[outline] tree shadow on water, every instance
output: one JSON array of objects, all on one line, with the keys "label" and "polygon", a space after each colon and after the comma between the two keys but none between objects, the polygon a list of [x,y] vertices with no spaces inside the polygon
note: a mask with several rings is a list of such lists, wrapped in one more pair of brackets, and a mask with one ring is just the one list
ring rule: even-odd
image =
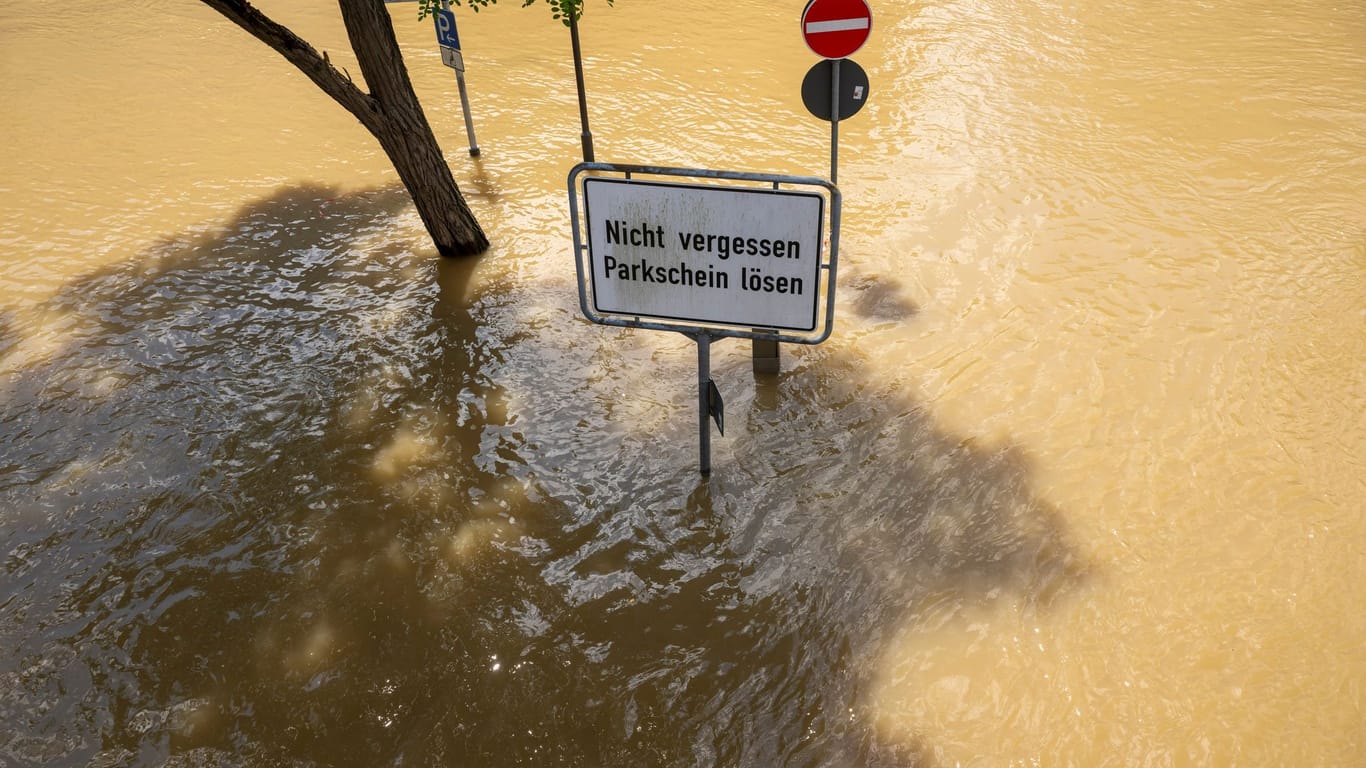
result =
[{"label": "tree shadow on water", "polygon": [[[1089,568],[1070,543],[1063,515],[1031,490],[1029,460],[1010,444],[984,445],[943,431],[926,408],[901,394],[896,383],[859,375],[866,365],[854,351],[815,350],[788,362],[795,366],[732,407],[735,436],[715,445],[714,472],[681,503],[652,498],[647,490],[612,511],[631,523],[605,526],[576,552],[563,555],[554,569],[578,571],[586,593],[567,632],[582,647],[602,649],[602,678],[620,681],[613,710],[623,755],[606,764],[628,764],[625,754],[661,753],[641,765],[933,765],[933,745],[914,738],[916,723],[899,723],[894,732],[879,730],[882,691],[902,635],[921,624],[1008,600],[1031,612],[1047,612],[1083,583]],[[749,361],[740,359],[717,373],[731,383],[743,377]]]},{"label": "tree shadow on water", "polygon": [[[202,746],[233,747],[235,705],[254,707],[239,686],[276,680],[272,653],[303,669],[325,651],[326,624],[312,623],[311,646],[284,649],[295,614],[317,611],[305,588],[317,574],[352,568],[348,543],[378,538],[390,545],[387,511],[438,491],[408,482],[429,447],[458,455],[470,429],[448,440],[440,431],[445,414],[474,401],[461,397],[473,329],[426,311],[438,289],[461,293],[476,263],[446,270],[439,289],[431,278],[435,261],[399,214],[410,204],[401,188],[344,193],[322,186],[288,187],[244,207],[223,227],[171,237],[134,259],[74,281],[43,307],[49,325],[41,331],[61,343],[41,358],[10,367],[0,383],[8,395],[0,419],[0,524],[6,535],[0,583],[0,636],[7,648],[0,662],[0,763],[21,765],[156,764],[169,755]],[[427,388],[435,371],[392,353],[391,344],[447,359],[438,401],[427,408],[407,407],[413,393]],[[227,691],[222,700],[197,694]]]},{"label": "tree shadow on water", "polygon": [[15,332],[12,326],[12,321],[8,312],[0,309],[0,359],[3,359],[8,353],[11,346],[15,341],[14,337]]},{"label": "tree shadow on water", "polygon": [[[269,404],[268,390],[283,378],[306,390],[273,394],[298,400],[325,383],[314,373],[342,329],[335,316],[345,312],[348,300],[383,290],[380,279],[348,250],[351,240],[385,223],[404,205],[402,190],[375,190],[345,196],[324,186],[289,187],[242,209],[233,221],[209,233],[189,233],[167,239],[132,260],[74,281],[40,309],[47,325],[39,330],[56,348],[6,370],[10,404],[5,413],[5,455],[17,468],[0,477],[0,491],[22,494],[23,485],[66,471],[65,491],[73,497],[96,492],[92,469],[133,443],[149,455],[148,477],[195,471],[223,440],[234,440],[233,416]],[[349,273],[346,285],[337,285],[332,276],[339,268]]]},{"label": "tree shadow on water", "polygon": [[[878,656],[896,634],[945,596],[969,605],[1004,591],[1044,611],[1085,577],[1058,513],[1033,494],[1027,463],[1010,446],[980,446],[946,432],[894,383],[863,374],[857,350],[819,347],[792,360],[792,369],[737,400],[712,480],[699,482],[678,433],[627,423],[601,404],[651,398],[685,425],[694,405],[665,379],[689,368],[660,357],[642,336],[621,354],[624,364],[604,374],[602,328],[532,323],[537,277],[506,276],[477,261],[442,261],[401,235],[401,190],[348,194],[292,187],[246,207],[222,230],[170,239],[151,254],[76,282],[53,301],[65,348],[14,375],[1,427],[0,497],[6,541],[0,590],[0,732],[0,760],[22,765],[425,765],[722,766],[929,764],[928,753],[877,734],[867,716]],[[871,320],[908,320],[914,309],[887,286],[864,286]],[[717,368],[732,381],[747,362],[719,356]]]}]

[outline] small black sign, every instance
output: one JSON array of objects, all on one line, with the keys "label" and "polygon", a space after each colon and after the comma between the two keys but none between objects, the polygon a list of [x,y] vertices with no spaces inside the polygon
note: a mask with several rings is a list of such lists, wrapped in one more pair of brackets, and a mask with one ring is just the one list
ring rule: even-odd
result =
[{"label": "small black sign", "polygon": [[[832,104],[831,83],[835,60],[822,60],[813,66],[804,77],[801,88],[802,100],[809,112],[820,120],[831,120],[831,108]],[[869,82],[866,72],[855,62],[849,59],[840,59],[840,78],[838,98],[840,120],[848,119],[858,112],[867,101],[869,93]]]},{"label": "small black sign", "polygon": [[724,436],[724,404],[721,394],[715,384],[714,380],[708,380],[708,409],[716,424],[719,432]]}]

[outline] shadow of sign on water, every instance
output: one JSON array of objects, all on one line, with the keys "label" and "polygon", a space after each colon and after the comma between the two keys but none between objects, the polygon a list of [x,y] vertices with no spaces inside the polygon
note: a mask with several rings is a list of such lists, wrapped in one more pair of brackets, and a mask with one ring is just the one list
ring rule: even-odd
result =
[{"label": "shadow of sign on water", "polygon": [[[795,357],[790,371],[730,394],[726,470],[699,484],[691,464],[688,357],[641,333],[593,328],[575,319],[571,283],[522,268],[437,260],[392,232],[406,200],[398,190],[350,194],[305,186],[247,205],[221,233],[187,236],[71,286],[52,301],[63,347],[4,376],[8,398],[0,425],[0,517],[5,536],[0,594],[0,759],[18,765],[714,765],[928,765],[926,746],[890,740],[873,729],[868,706],[880,649],[931,601],[977,602],[1004,591],[1043,611],[1086,578],[1058,514],[1032,492],[1028,462],[1011,446],[979,446],[947,433],[895,383],[860,376],[858,352],[831,345]],[[729,381],[747,380],[748,359],[729,355],[718,362]]]}]

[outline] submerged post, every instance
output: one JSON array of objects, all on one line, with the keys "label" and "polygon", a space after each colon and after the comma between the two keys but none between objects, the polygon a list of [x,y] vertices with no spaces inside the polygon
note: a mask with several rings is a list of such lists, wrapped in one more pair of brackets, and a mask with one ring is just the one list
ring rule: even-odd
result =
[{"label": "submerged post", "polygon": [[775,340],[756,337],[752,339],[751,349],[752,355],[752,369],[754,373],[770,374],[779,372],[781,368],[781,359],[779,343]]},{"label": "submerged post", "polygon": [[700,333],[695,336],[698,346],[698,384],[700,472],[704,475],[709,475],[711,471],[710,429],[711,405],[710,349],[711,337],[705,333]]},{"label": "submerged post", "polygon": [[442,55],[443,63],[455,70],[458,89],[469,146],[468,152],[471,157],[478,157],[480,152],[475,135],[464,73],[464,64],[454,16],[451,11],[449,0],[442,0],[440,10],[434,13],[438,42]]}]

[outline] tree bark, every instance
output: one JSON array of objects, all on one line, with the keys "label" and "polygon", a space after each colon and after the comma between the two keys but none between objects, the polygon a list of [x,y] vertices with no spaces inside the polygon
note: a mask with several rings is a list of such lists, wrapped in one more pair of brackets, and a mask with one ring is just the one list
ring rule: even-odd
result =
[{"label": "tree bark", "polygon": [[383,0],[338,0],[348,35],[370,93],[365,93],[305,41],[252,6],[247,0],[201,0],[290,61],[320,88],[358,119],[380,143],[408,192],[439,253],[446,257],[480,254],[488,248],[489,242],[461,195],[413,89]]}]

